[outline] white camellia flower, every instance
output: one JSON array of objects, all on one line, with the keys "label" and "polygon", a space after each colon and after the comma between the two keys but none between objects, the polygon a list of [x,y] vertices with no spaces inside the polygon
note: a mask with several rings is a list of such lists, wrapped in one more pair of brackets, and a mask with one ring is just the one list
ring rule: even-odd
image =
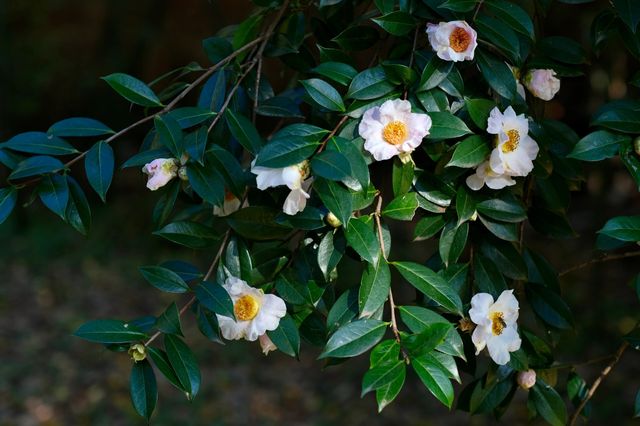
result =
[{"label": "white camellia flower", "polygon": [[436,53],[438,57],[446,61],[456,61],[473,60],[475,48],[477,47],[477,32],[464,21],[451,21],[449,22],[441,22],[438,24],[428,23],[426,30],[430,44]]},{"label": "white camellia flower", "polygon": [[517,300],[513,294],[513,290],[507,290],[502,292],[496,302],[489,293],[479,293],[473,296],[469,313],[471,320],[477,325],[472,335],[472,340],[476,348],[476,356],[487,346],[490,356],[497,365],[504,365],[510,361],[510,353],[519,349],[521,345],[521,340],[518,333],[517,324],[519,305]]},{"label": "white camellia flower", "polygon": [[552,99],[560,89],[560,81],[556,76],[556,72],[551,69],[533,69],[528,71],[523,80],[526,87],[534,96],[543,100],[548,101]]},{"label": "white camellia flower", "polygon": [[256,181],[258,189],[263,190],[272,187],[285,185],[291,190],[284,203],[283,208],[284,214],[293,215],[302,211],[306,206],[306,200],[311,197],[307,192],[311,184],[311,179],[304,180],[309,174],[309,164],[306,160],[299,164],[281,168],[271,168],[259,166],[255,166],[255,158],[251,167],[251,172],[256,175]]},{"label": "white camellia flower", "polygon": [[269,337],[266,333],[259,337],[259,342],[264,355],[268,355],[269,352],[277,350],[277,347]]},{"label": "white camellia flower", "polygon": [[426,114],[412,113],[410,101],[396,99],[386,101],[379,107],[373,107],[365,112],[358,128],[359,134],[365,141],[364,148],[371,153],[376,161],[386,160],[396,155],[405,156],[409,154],[422,143],[422,139],[429,134],[431,126],[431,118]]},{"label": "white camellia flower", "polygon": [[497,135],[497,147],[492,151],[490,159],[490,167],[492,171],[498,174],[506,174],[510,176],[527,176],[533,169],[533,161],[537,156],[539,149],[538,145],[528,134],[529,125],[527,119],[524,114],[517,115],[510,105],[503,113],[496,107],[492,110],[488,119],[488,125],[487,129],[488,133]]},{"label": "white camellia flower", "polygon": [[228,277],[223,285],[231,298],[234,305],[234,313],[236,320],[225,316],[217,315],[219,326],[223,337],[228,340],[234,340],[245,339],[249,341],[255,341],[267,331],[271,331],[277,329],[281,318],[286,315],[286,306],[284,301],[278,296],[271,294],[266,294],[260,289],[251,287],[244,281],[235,277]]},{"label": "white camellia flower", "polygon": [[222,207],[216,206],[213,207],[213,213],[215,216],[222,217],[227,216],[233,213],[241,208],[241,202],[233,193],[226,189],[223,205]]},{"label": "white camellia flower", "polygon": [[466,182],[470,189],[475,190],[480,190],[485,184],[492,189],[501,189],[507,186],[513,186],[516,182],[508,175],[495,173],[491,168],[489,161],[485,161],[477,167],[475,173],[467,177]]},{"label": "white camellia flower", "polygon": [[166,185],[169,181],[178,176],[179,162],[176,158],[160,158],[154,160],[151,162],[144,165],[142,172],[148,175],[147,188],[154,191]]}]

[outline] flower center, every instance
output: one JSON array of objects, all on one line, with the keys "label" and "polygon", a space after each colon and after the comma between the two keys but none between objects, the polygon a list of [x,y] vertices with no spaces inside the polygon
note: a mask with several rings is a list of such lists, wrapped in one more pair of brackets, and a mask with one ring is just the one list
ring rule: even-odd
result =
[{"label": "flower center", "polygon": [[490,315],[490,317],[492,322],[492,326],[491,326],[493,334],[497,336],[501,335],[505,327],[506,327],[506,323],[503,318],[503,313],[501,312],[495,312]]},{"label": "flower center", "polygon": [[520,138],[519,131],[512,129],[506,132],[509,139],[502,145],[502,152],[506,154],[512,152],[516,150],[519,144]]},{"label": "flower center", "polygon": [[234,307],[234,312],[235,316],[238,321],[247,321],[251,320],[257,316],[260,307],[258,302],[253,296],[249,295],[244,295],[235,302]]},{"label": "flower center", "polygon": [[460,53],[465,51],[469,46],[471,42],[471,38],[468,32],[462,28],[458,27],[452,31],[449,37],[449,42],[450,46],[455,52]]},{"label": "flower center", "polygon": [[303,180],[307,178],[309,176],[310,172],[310,164],[308,160],[304,160],[306,161],[301,162],[298,166],[301,176]]},{"label": "flower center", "polygon": [[406,124],[400,121],[392,121],[385,126],[383,130],[383,139],[388,143],[394,145],[399,145],[403,143],[407,138],[408,134],[408,130]]}]

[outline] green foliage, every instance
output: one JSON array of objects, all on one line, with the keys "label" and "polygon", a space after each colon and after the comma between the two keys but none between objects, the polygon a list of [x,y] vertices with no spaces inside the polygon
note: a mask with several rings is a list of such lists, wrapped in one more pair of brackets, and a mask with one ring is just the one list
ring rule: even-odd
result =
[{"label": "green foliage", "polygon": [[[456,396],[452,381],[468,381],[456,405],[472,414],[489,413],[499,417],[514,399],[517,372],[531,369],[554,371],[554,351],[577,322],[560,290],[560,276],[545,257],[527,246],[528,231],[556,239],[576,237],[569,219],[571,195],[586,178],[581,162],[620,161],[640,188],[640,103],[633,99],[606,102],[591,118],[592,131],[581,137],[560,121],[545,119],[544,105],[530,86],[523,99],[518,84],[527,82],[526,72],[537,69],[552,70],[562,78],[583,74],[596,61],[580,43],[565,37],[540,34],[550,2],[492,0],[356,1],[334,0],[291,4],[286,1],[255,1],[257,9],[243,21],[201,42],[211,67],[204,69],[193,63],[146,83],[124,73],[102,77],[124,100],[143,107],[143,117],[118,133],[93,118],[75,117],[56,122],[45,132],[27,131],[0,143],[0,162],[6,170],[7,184],[0,188],[0,224],[6,220],[32,184],[35,191],[24,196],[26,205],[39,199],[54,214],[84,234],[90,233],[91,211],[84,187],[73,178],[73,164],[83,159],[87,183],[104,203],[114,177],[118,137],[143,125],[148,131],[137,152],[121,166],[139,168],[157,159],[168,159],[170,168],[148,171],[149,179],[166,178],[152,213],[152,232],[191,256],[213,256],[206,275],[189,263],[173,261],[139,268],[144,279],[158,290],[190,299],[171,301],[159,315],[141,321],[95,320],[80,326],[74,335],[116,351],[143,349],[145,359],[135,359],[130,378],[131,399],[136,412],[149,421],[157,400],[156,371],[192,400],[201,386],[200,368],[181,326],[192,315],[205,338],[219,344],[231,334],[247,340],[259,321],[269,322],[259,337],[295,359],[315,345],[328,367],[370,351],[370,366],[362,378],[362,396],[374,391],[380,411],[400,394],[409,369],[438,401],[451,409]],[[517,322],[522,345],[500,367],[470,358],[475,345],[467,336],[471,298],[481,292],[496,298],[513,288],[524,314]],[[597,51],[618,32],[633,56],[640,57],[637,35],[640,11],[636,2],[613,0],[592,24],[593,51]],[[433,49],[424,31],[424,24],[464,19],[478,34],[479,43],[471,60],[448,61],[445,48]],[[540,378],[528,392],[528,409],[551,425],[566,424],[569,415],[558,391]],[[611,250],[640,241],[640,216],[618,212],[599,229],[598,248]],[[572,371],[567,380],[567,396],[577,406],[586,396],[586,383]],[[428,251],[406,244],[394,221],[414,222],[413,241],[431,240]],[[531,137],[539,153],[525,161],[514,152]],[[289,79],[284,86],[267,74],[267,58]],[[509,107],[525,118],[505,118],[496,136],[495,119]],[[256,293],[240,296],[232,277],[245,281]],[[202,73],[190,83],[165,81],[195,71]],[[638,348],[638,328],[619,338]],[[286,308],[270,316],[270,297],[279,299]],[[515,135],[506,130],[508,120],[523,120]],[[516,157],[501,173],[492,163]],[[394,290],[411,295],[396,307]],[[348,271],[349,283],[339,280]],[[483,179],[480,190],[472,182]]]}]

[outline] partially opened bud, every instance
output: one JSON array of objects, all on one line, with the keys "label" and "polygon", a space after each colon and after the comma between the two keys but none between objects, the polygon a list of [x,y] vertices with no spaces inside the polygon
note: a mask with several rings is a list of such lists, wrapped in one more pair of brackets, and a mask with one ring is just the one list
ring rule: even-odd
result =
[{"label": "partially opened bud", "polygon": [[277,350],[276,346],[269,337],[266,333],[259,337],[259,342],[261,346],[264,355],[268,355],[269,352]]},{"label": "partially opened bud", "polygon": [[325,219],[327,223],[328,224],[334,228],[339,228],[342,224],[342,222],[331,212],[329,212],[325,217]]},{"label": "partially opened bud", "polygon": [[560,89],[560,81],[556,76],[555,71],[550,69],[535,69],[528,71],[524,79],[524,83],[527,88],[534,96],[546,101],[551,100]]},{"label": "partially opened bud", "polygon": [[530,369],[526,371],[519,372],[517,376],[517,382],[519,386],[523,389],[527,390],[534,386],[536,382],[536,371]]},{"label": "partially opened bud", "polygon": [[177,176],[179,165],[178,161],[174,158],[160,158],[154,160],[151,162],[146,164],[142,169],[143,173],[149,175],[147,183],[147,188],[154,191],[166,185],[171,180]]},{"label": "partially opened bud", "polygon": [[138,343],[133,345],[129,348],[128,352],[132,359],[136,362],[142,361],[142,360],[146,359],[146,347],[142,344]]}]

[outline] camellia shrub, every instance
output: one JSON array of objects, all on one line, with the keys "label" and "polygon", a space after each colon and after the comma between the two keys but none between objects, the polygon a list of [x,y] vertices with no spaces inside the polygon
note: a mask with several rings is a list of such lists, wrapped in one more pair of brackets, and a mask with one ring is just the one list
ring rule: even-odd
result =
[{"label": "camellia shrub", "polygon": [[[545,118],[545,104],[561,91],[564,80],[583,74],[591,65],[585,49],[577,41],[543,32],[552,0],[399,0],[254,0],[255,8],[246,20],[202,41],[211,64],[205,67],[192,63],[146,83],[128,74],[114,73],[102,79],[130,104],[140,118],[119,132],[92,118],[71,118],[55,123],[46,131],[23,132],[0,144],[0,159],[9,177],[0,192],[0,222],[6,220],[21,196],[39,201],[83,235],[90,231],[91,211],[84,189],[72,175],[84,172],[91,188],[104,201],[116,169],[137,168],[147,179],[147,189],[157,192],[157,203],[151,214],[155,235],[184,247],[184,260],[160,260],[139,270],[154,290],[177,294],[160,315],[126,319],[88,319],[74,335],[132,357],[130,388],[134,409],[149,420],[156,405],[158,374],[191,399],[198,394],[201,379],[198,364],[181,329],[181,321],[195,321],[202,334],[215,343],[243,339],[267,352],[278,350],[296,359],[304,340],[326,366],[359,356],[369,356],[371,366],[362,379],[362,394],[372,393],[381,411],[401,392],[407,375],[416,375],[441,404],[474,413],[503,414],[520,386],[528,391],[528,412],[554,425],[573,423],[584,413],[597,387],[628,348],[640,348],[640,328],[620,338],[620,347],[598,379],[590,385],[573,371],[549,380],[560,333],[574,326],[570,308],[561,295],[559,280],[564,273],[598,262],[639,255],[640,216],[618,216],[603,222],[596,242],[602,256],[558,274],[543,253],[529,248],[523,230],[527,220],[535,232],[560,240],[575,235],[566,217],[572,192],[580,189],[585,179],[582,164],[618,157],[638,186],[640,183],[640,100],[630,99],[605,103],[592,118],[590,133],[580,136],[564,123]],[[630,54],[640,59],[640,1],[612,0],[592,22],[592,58],[609,43],[624,43]],[[395,236],[388,226],[393,221],[410,222],[416,241],[437,240],[435,253],[413,253],[421,261],[406,261],[393,250]],[[113,158],[119,137],[136,128],[149,129],[137,154],[117,166]],[[274,63],[287,88],[275,93],[263,62]],[[416,295],[411,303],[396,304],[393,297],[398,288]],[[212,258],[207,269],[194,267],[194,249]],[[356,282],[336,284],[348,258],[349,277],[359,274]],[[561,0],[577,8],[590,0]],[[463,384],[455,399],[453,381]]]}]

